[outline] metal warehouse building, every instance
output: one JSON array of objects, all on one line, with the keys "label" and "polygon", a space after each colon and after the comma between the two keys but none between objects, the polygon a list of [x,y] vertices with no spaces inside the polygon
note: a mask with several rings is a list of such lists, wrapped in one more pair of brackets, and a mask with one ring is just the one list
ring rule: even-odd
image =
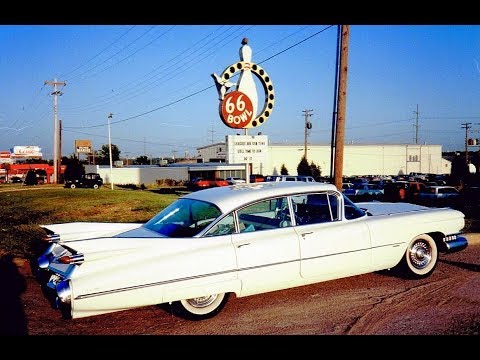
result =
[{"label": "metal warehouse building", "polygon": [[[420,173],[449,174],[451,170],[451,162],[442,158],[442,145],[380,144],[363,145],[359,144],[349,144],[344,146],[343,172],[344,176],[361,175],[401,175],[413,172]],[[305,153],[305,144],[292,145],[276,144],[269,144],[265,150],[265,154],[256,162],[252,163],[251,172],[266,175],[275,175],[280,173],[280,169],[284,164],[291,175],[296,175],[298,165]],[[218,143],[198,148],[197,161],[209,162],[222,161],[232,163],[234,149],[229,149],[228,142]],[[321,168],[322,175],[326,176],[330,174],[331,145],[308,145],[306,153],[308,162],[313,162]]]},{"label": "metal warehouse building", "polygon": [[[360,175],[401,175],[413,172],[420,173],[449,174],[451,169],[451,162],[442,158],[442,145],[413,145],[409,144],[401,145],[380,144],[370,145],[351,144],[344,146],[343,167],[343,175],[347,176]],[[296,173],[297,166],[305,152],[304,146],[282,145],[269,145],[268,160],[263,166],[263,173],[272,174],[279,173],[283,163],[291,175]],[[330,165],[331,149],[329,145],[309,145],[307,149],[307,159],[309,163],[313,162],[321,168],[322,175],[330,175]]]}]

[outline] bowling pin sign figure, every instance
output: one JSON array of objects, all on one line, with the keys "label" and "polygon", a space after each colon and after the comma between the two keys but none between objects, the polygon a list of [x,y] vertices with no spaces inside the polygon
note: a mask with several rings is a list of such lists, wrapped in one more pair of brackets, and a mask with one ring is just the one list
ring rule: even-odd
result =
[{"label": "bowling pin sign figure", "polygon": [[257,116],[258,102],[258,96],[256,87],[255,83],[251,69],[252,57],[252,50],[250,46],[248,46],[248,39],[243,37],[241,49],[239,50],[240,60],[245,63],[245,65],[241,72],[236,90],[241,92],[248,96],[253,106],[253,120]]}]

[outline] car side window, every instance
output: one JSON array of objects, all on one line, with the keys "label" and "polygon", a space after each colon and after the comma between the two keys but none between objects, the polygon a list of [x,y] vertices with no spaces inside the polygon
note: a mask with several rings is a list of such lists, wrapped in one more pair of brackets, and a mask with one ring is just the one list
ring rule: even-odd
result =
[{"label": "car side window", "polygon": [[320,193],[313,193],[311,194],[292,196],[292,202],[294,205],[294,212],[297,225],[301,225],[330,222],[335,221],[339,219],[338,210],[338,199],[334,194]]},{"label": "car side window", "polygon": [[237,215],[238,219],[240,232],[246,232],[266,230],[292,226],[290,215],[290,211],[287,197],[282,197],[278,198],[274,198],[261,201],[247,206],[237,211]]},{"label": "car side window", "polygon": [[207,237],[214,236],[218,236],[231,234],[235,232],[235,225],[234,218],[233,214],[230,214],[226,216],[211,228],[205,235]]}]

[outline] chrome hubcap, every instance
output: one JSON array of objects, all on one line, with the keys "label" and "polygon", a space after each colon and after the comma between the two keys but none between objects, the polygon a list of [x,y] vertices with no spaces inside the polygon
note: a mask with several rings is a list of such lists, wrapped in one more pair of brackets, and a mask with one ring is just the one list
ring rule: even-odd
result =
[{"label": "chrome hubcap", "polygon": [[426,267],[431,262],[432,256],[431,250],[427,243],[421,241],[417,242],[411,247],[409,257],[412,264],[415,268],[422,269]]},{"label": "chrome hubcap", "polygon": [[212,304],[216,299],[218,295],[210,295],[208,296],[200,297],[189,299],[187,301],[190,306],[197,308],[201,308],[206,307]]}]

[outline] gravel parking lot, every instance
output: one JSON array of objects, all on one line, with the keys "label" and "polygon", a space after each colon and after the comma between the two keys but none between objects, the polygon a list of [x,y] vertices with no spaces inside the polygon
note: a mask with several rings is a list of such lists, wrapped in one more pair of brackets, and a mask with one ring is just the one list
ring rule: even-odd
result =
[{"label": "gravel parking lot", "polygon": [[480,324],[480,233],[468,233],[469,247],[463,251],[448,255],[441,255],[435,273],[426,280],[404,280],[387,273],[373,273],[286,290],[240,298],[231,297],[224,310],[214,318],[198,322],[187,321],[173,316],[165,306],[154,306],[75,320],[64,320],[58,311],[52,309],[42,293],[39,285],[31,273],[28,261],[4,256],[0,258],[0,279],[3,291],[0,303],[0,334],[35,335],[181,335],[194,334],[237,335],[296,334],[301,335],[346,334],[423,335],[479,334]]}]

